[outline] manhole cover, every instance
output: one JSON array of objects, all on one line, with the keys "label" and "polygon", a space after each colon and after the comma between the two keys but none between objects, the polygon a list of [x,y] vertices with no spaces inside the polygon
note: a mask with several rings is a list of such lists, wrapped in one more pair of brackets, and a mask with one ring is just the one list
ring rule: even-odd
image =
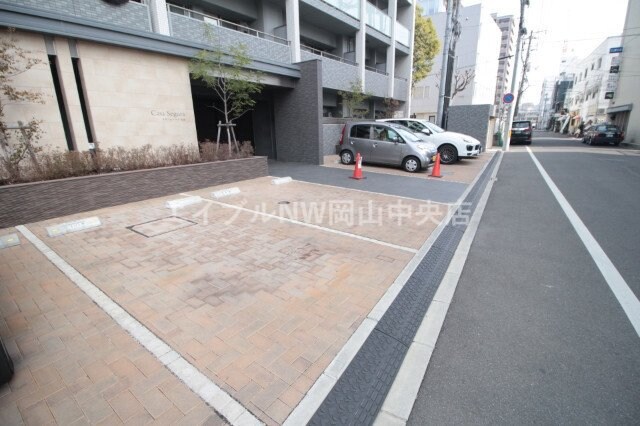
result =
[{"label": "manhole cover", "polygon": [[126,228],[146,237],[153,237],[171,232],[197,224],[198,223],[182,218],[173,216],[173,217],[164,218],[130,226]]}]

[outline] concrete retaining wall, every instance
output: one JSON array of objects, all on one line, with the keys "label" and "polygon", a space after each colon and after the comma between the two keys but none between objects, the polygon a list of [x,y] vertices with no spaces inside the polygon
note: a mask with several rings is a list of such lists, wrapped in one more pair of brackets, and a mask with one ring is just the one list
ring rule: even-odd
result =
[{"label": "concrete retaining wall", "polygon": [[268,175],[267,157],[253,157],[244,159],[114,173],[0,187],[0,228],[4,228],[97,209],[218,185],[256,178]]}]

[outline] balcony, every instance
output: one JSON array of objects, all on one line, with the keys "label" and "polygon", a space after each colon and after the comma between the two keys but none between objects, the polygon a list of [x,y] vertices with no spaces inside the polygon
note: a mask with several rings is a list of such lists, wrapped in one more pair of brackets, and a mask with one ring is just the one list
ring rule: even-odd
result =
[{"label": "balcony", "polygon": [[290,44],[287,40],[224,20],[172,5],[168,5],[169,22],[172,36],[181,39],[204,44],[227,51],[232,47],[241,44],[246,45],[248,55],[253,59],[260,59],[268,62],[291,63],[291,51]]},{"label": "balcony", "polygon": [[407,101],[408,97],[408,89],[409,85],[407,79],[403,78],[394,78],[394,93],[393,98],[402,101]]},{"label": "balcony", "polygon": [[152,31],[149,11],[147,5],[134,2],[129,2],[118,7],[110,5],[101,0],[58,0],[54,1],[32,0],[10,0],[13,4],[64,14],[80,18],[141,31]]},{"label": "balcony", "polygon": [[411,46],[410,45],[410,31],[405,27],[398,22],[396,22],[395,29],[395,31],[396,41],[407,47]]},{"label": "balcony", "polygon": [[325,3],[329,4],[337,9],[342,11],[354,18],[360,20],[360,0],[321,0]]},{"label": "balcony", "polygon": [[389,16],[382,11],[377,8],[372,4],[367,2],[366,11],[366,24],[370,27],[389,37],[391,36],[391,20]]},{"label": "balcony", "polygon": [[375,68],[369,67],[365,71],[365,91],[370,93],[374,96],[383,98],[388,97],[387,93],[388,87],[388,81],[389,77],[386,73],[378,71]]},{"label": "balcony", "polygon": [[356,63],[340,57],[305,46],[301,46],[301,57],[302,61],[317,59],[321,59],[322,71],[322,84],[323,88],[346,91],[350,90],[352,84],[358,81],[358,68]]}]

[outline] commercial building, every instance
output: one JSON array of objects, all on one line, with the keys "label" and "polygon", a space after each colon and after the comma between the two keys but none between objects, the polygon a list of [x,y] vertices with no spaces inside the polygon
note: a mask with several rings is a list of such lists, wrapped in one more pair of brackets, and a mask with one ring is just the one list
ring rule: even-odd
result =
[{"label": "commercial building", "polygon": [[215,139],[220,116],[210,106],[217,101],[212,91],[189,76],[189,60],[200,50],[213,48],[225,51],[231,46],[244,44],[252,62],[247,67],[261,72],[265,86],[253,111],[238,120],[236,130],[239,140],[252,140],[257,154],[281,160],[320,163],[324,152],[323,116],[343,116],[340,91],[348,91],[356,83],[373,96],[369,108],[371,116],[381,109],[385,98],[393,98],[407,109],[410,98],[411,62],[415,5],[413,0],[101,0],[0,0],[0,26],[17,28],[14,36],[18,45],[30,51],[42,64],[14,79],[15,86],[39,90],[44,96],[44,103],[20,105],[7,111],[8,122],[36,118],[42,121],[46,144],[59,149],[86,150],[90,143],[99,142],[102,147],[187,144],[206,139]]},{"label": "commercial building", "polygon": [[[496,23],[481,3],[466,7],[461,6],[458,19],[461,26],[461,33],[456,46],[456,54],[454,68],[454,84],[457,75],[459,82],[466,77],[470,77],[465,87],[452,97],[450,105],[476,105],[485,104],[494,105],[496,89],[496,78],[498,71],[498,61],[502,34]],[[438,54],[435,59],[431,74],[423,80],[416,83],[412,96],[412,106],[411,111],[419,118],[423,118],[435,121],[437,111],[442,55]],[[446,13],[438,13],[430,16],[438,34],[442,40],[445,31]]]},{"label": "commercial building", "polygon": [[640,74],[640,39],[638,35],[638,22],[640,22],[640,1],[629,1],[621,43],[616,86],[611,86],[613,93],[611,101],[606,111],[610,121],[621,127],[625,132],[625,143],[640,144],[640,86],[637,81]]},{"label": "commercial building", "polygon": [[[615,36],[606,39],[586,57],[579,61],[574,67],[574,76],[572,88],[567,92],[565,106],[571,117],[569,125],[569,131],[573,132],[580,123],[595,123],[607,121],[606,111],[614,92],[617,81],[617,65],[620,53],[616,51],[621,45],[621,37]],[[616,70],[615,74],[611,72],[612,68]]]}]

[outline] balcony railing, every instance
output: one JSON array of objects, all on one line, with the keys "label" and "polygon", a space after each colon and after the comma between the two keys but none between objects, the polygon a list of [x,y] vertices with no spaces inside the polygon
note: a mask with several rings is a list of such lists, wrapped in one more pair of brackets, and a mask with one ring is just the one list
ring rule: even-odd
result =
[{"label": "balcony railing", "polygon": [[201,13],[197,12],[174,5],[168,4],[167,7],[169,12],[174,14],[181,15],[197,20],[201,21],[210,25],[233,30],[255,37],[271,41],[282,44],[289,45],[290,43],[288,40],[241,25],[228,21]]},{"label": "balcony railing", "polygon": [[309,52],[314,54],[320,56],[327,58],[344,63],[351,65],[357,66],[356,62],[343,58],[339,56],[328,53],[311,47],[305,45],[301,45],[301,50]]},{"label": "balcony railing", "polygon": [[172,37],[207,45],[225,52],[231,51],[234,46],[244,45],[250,59],[289,64],[291,63],[291,48],[287,40],[213,17],[171,5],[168,12],[171,33]]},{"label": "balcony railing", "polygon": [[392,35],[391,34],[391,20],[389,16],[377,8],[372,4],[367,2],[366,17],[366,24],[371,27],[388,36]]},{"label": "balcony railing", "polygon": [[360,19],[360,0],[321,0],[324,2],[346,13],[356,19]]},{"label": "balcony railing", "polygon": [[385,71],[380,70],[374,67],[366,65],[365,68],[366,69],[373,72],[387,76],[388,76],[388,73]]},{"label": "balcony railing", "polygon": [[410,31],[405,27],[398,22],[396,22],[395,29],[395,31],[396,41],[408,47],[410,46]]}]

